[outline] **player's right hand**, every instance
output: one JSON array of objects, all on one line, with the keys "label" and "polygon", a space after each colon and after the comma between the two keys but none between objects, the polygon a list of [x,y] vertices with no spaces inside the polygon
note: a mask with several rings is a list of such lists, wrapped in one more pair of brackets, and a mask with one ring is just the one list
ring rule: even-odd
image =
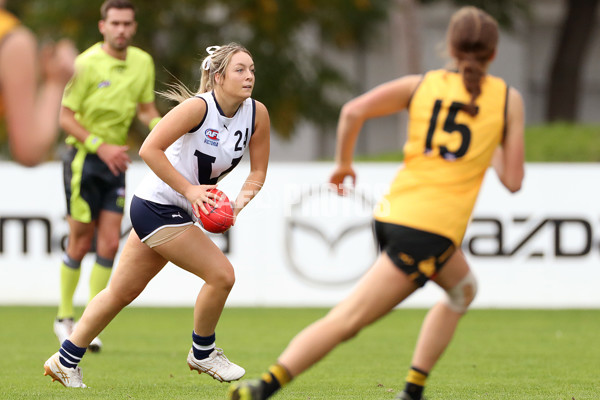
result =
[{"label": "player's right hand", "polygon": [[216,189],[218,185],[194,185],[189,188],[185,194],[185,196],[191,204],[194,213],[198,218],[200,212],[208,215],[208,211],[203,204],[206,203],[213,207],[217,205],[216,201],[214,199],[216,198],[216,194],[208,191],[211,189]]},{"label": "player's right hand", "polygon": [[97,154],[101,160],[105,163],[113,174],[117,176],[121,173],[126,171],[128,167],[131,162],[131,160],[127,152],[129,148],[128,146],[111,145],[111,144],[104,143],[97,149]]}]

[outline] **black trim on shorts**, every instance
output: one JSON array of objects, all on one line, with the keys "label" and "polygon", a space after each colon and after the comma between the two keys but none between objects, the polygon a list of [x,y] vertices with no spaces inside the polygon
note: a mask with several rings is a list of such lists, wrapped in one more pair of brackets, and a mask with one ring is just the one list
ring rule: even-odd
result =
[{"label": "black trim on shorts", "polygon": [[405,226],[374,220],[374,231],[380,250],[388,255],[395,265],[420,287],[424,286],[427,281],[434,278],[439,272],[445,263],[454,252],[455,246],[451,240],[443,236]]},{"label": "black trim on shorts", "polygon": [[130,216],[133,228],[139,238],[143,241],[161,228],[167,226],[183,226],[193,224],[192,218],[186,211],[179,207],[172,205],[164,205],[140,198],[134,195],[130,207]]}]

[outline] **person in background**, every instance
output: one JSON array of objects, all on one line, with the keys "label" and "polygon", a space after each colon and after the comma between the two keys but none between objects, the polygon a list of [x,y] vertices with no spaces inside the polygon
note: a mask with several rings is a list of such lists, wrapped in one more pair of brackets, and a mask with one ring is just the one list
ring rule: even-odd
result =
[{"label": "person in background", "polygon": [[[37,41],[33,33],[21,24],[19,20],[5,9],[6,0],[0,0],[0,116],[4,117],[11,156],[16,161],[25,166],[34,166],[46,160],[52,147],[56,142],[59,131],[58,119],[61,97],[65,86],[73,74],[77,50],[72,42],[64,39],[55,44],[44,46],[38,58]],[[38,69],[43,78],[39,86]]]},{"label": "person in background", "polygon": [[234,219],[260,190],[266,178],[270,146],[270,121],[266,106],[251,98],[255,82],[254,63],[249,51],[235,42],[224,46],[211,46],[202,64],[202,77],[198,94],[193,95],[184,86],[176,85],[165,95],[181,103],[165,115],[143,143],[139,153],[151,170],[135,191],[130,210],[133,229],[122,251],[116,271],[108,286],[90,302],[71,336],[63,342],[60,350],[44,363],[45,373],[68,387],[85,387],[78,364],[91,342],[119,312],[139,295],[150,281],[169,261],[204,281],[195,302],[191,348],[186,358],[189,369],[207,374],[220,381],[233,381],[241,378],[245,372],[244,368],[232,363],[216,345],[216,327],[235,280],[234,268],[225,255],[195,223],[200,213],[208,214],[206,204],[215,205],[215,194],[209,191],[223,178],[238,165],[247,147],[250,154],[250,172],[233,204]]},{"label": "person in background", "polygon": [[[128,0],[106,0],[101,7],[101,19],[98,26],[104,40],[92,46],[77,57],[75,74],[65,89],[60,112],[60,125],[68,135],[66,142],[69,146],[64,162],[64,180],[69,230],[67,246],[60,267],[60,302],[53,330],[61,344],[71,334],[74,324],[73,296],[79,281],[82,259],[91,250],[94,239],[96,256],[89,280],[89,300],[107,286],[121,236],[121,224],[125,202],[125,173],[130,162],[126,143],[130,125],[136,114],[139,120],[151,129],[158,123],[160,117],[154,102],[154,88],[155,72],[152,57],[141,49],[130,45],[137,28],[134,5]],[[99,351],[103,343],[97,337],[90,347],[92,351]]]},{"label": "person in background", "polygon": [[452,69],[433,70],[421,75],[406,76],[383,84],[343,105],[337,128],[336,166],[330,180],[343,195],[345,178],[357,178],[352,165],[355,142],[365,121],[405,110],[409,114],[408,138],[404,148],[405,162],[392,182],[388,192],[375,210],[374,230],[381,250],[379,257],[351,294],[320,320],[307,327],[293,339],[274,364],[258,379],[231,384],[228,398],[236,400],[262,400],[270,397],[294,378],[319,361],[340,343],[353,337],[363,328],[387,314],[430,279],[446,292],[444,299],[433,306],[425,318],[416,346],[404,388],[397,398],[403,400],[421,400],[427,378],[453,337],[459,321],[467,310],[477,291],[476,280],[460,248],[484,176],[491,163],[503,185],[511,192],[519,191],[524,175],[524,106],[520,93],[497,77],[487,74],[488,65],[495,58],[499,33],[497,21],[476,7],[463,7],[452,16],[447,33],[448,48],[455,64]]}]

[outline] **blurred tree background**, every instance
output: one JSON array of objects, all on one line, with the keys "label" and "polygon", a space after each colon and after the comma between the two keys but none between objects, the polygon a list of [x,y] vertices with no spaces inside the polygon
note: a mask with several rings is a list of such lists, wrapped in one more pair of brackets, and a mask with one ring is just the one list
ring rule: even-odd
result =
[{"label": "blurred tree background", "polygon": [[[256,86],[252,96],[265,104],[269,110],[274,131],[284,137],[289,137],[298,123],[304,119],[320,126],[330,126],[336,122],[340,105],[328,94],[352,91],[353,83],[321,55],[324,48],[347,48],[375,40],[375,27],[385,19],[392,0],[206,0],[202,1],[190,0],[134,0],[137,10],[138,31],[132,44],[147,51],[154,57],[157,76],[156,90],[161,91],[176,78],[194,91],[199,87],[201,61],[207,55],[205,47],[237,41],[252,52],[256,67]],[[78,49],[82,51],[103,38],[98,30],[101,0],[88,1],[74,0],[8,0],[7,8],[14,13],[43,40],[67,37],[75,41]],[[132,127],[134,141],[141,141],[148,129],[135,122]],[[172,105],[157,97],[158,106],[163,115]]]},{"label": "blurred tree background", "polygon": [[[510,31],[520,18],[531,18],[531,2],[526,0],[200,0],[134,0],[137,8],[138,31],[133,44],[147,51],[154,57],[157,77],[156,91],[162,91],[177,78],[195,92],[199,84],[201,60],[206,56],[205,47],[235,41],[247,47],[254,56],[257,81],[253,96],[268,107],[274,132],[288,139],[301,122],[308,122],[320,132],[333,132],[342,102],[366,89],[363,82],[358,82],[348,75],[348,66],[327,53],[334,51],[350,51],[360,55],[370,46],[379,42],[394,6],[406,11],[408,5],[415,10],[422,6],[447,3],[457,6],[470,5],[481,7],[497,18],[503,28]],[[547,92],[545,120],[577,122],[577,109],[582,72],[597,19],[595,17],[600,0],[561,0],[564,8],[564,18],[557,32],[552,60],[546,81]],[[97,28],[102,0],[8,0],[7,7],[35,32],[41,41],[68,37],[75,41],[81,52],[102,38]],[[138,148],[148,129],[135,121],[132,127],[131,148]],[[174,105],[158,97],[157,101],[160,112],[165,113]],[[1,127],[0,132],[0,156],[7,156],[6,141]],[[420,67],[418,53],[413,64]],[[421,29],[417,24],[410,24],[413,30]]]}]

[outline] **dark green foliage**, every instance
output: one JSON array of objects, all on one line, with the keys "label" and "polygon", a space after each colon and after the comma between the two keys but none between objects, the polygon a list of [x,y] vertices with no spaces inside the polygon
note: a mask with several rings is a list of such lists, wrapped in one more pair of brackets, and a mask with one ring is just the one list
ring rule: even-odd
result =
[{"label": "dark green foliage", "polygon": [[[392,2],[388,0],[210,0],[203,1],[188,0],[137,0],[138,31],[134,43],[154,55],[157,71],[157,90],[163,90],[166,83],[174,81],[171,73],[194,91],[199,85],[201,60],[206,56],[205,47],[235,41],[247,47],[253,55],[256,66],[257,82],[253,97],[264,103],[270,111],[272,125],[279,135],[289,137],[298,123],[304,119],[322,127],[335,124],[340,104],[326,95],[331,90],[349,90],[353,84],[341,72],[341,67],[328,62],[321,52],[329,48],[346,48],[375,39],[376,26],[384,19]],[[102,39],[97,27],[101,1],[61,0],[21,0],[9,2],[10,8],[41,37],[56,38],[65,36],[74,39],[81,50]],[[169,108],[169,104],[159,104],[163,112]]]}]

